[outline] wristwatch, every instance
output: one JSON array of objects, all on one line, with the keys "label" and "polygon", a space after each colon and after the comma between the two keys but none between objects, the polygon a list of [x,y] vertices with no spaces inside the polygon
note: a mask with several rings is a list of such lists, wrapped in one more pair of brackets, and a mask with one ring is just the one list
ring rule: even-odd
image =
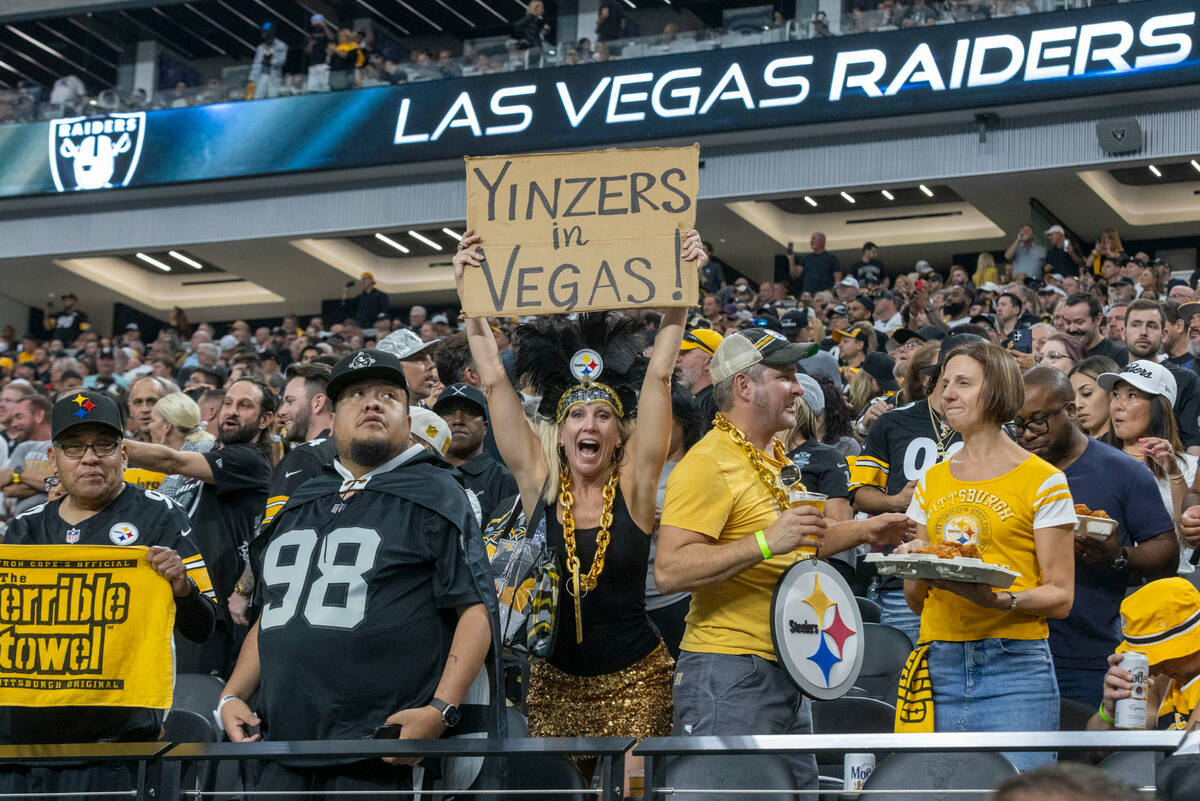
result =
[{"label": "wristwatch", "polygon": [[1122,547],[1118,556],[1111,561],[1110,566],[1113,570],[1122,571],[1126,570],[1128,566],[1128,557],[1126,547]]},{"label": "wristwatch", "polygon": [[461,719],[461,714],[458,708],[453,705],[434,697],[429,704],[440,712],[443,724],[448,728],[453,728],[458,725]]}]

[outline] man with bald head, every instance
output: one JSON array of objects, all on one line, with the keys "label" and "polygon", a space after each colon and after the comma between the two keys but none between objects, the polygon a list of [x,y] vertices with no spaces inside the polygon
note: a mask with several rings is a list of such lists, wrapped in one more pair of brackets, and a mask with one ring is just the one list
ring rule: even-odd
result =
[{"label": "man with bald head", "polygon": [[1119,607],[1131,578],[1155,578],[1172,575],[1178,563],[1178,548],[1172,520],[1161,499],[1153,473],[1144,465],[1112,447],[1084,435],[1077,426],[1073,387],[1060,369],[1040,365],[1024,374],[1025,400],[1014,422],[1019,445],[1064,472],[1074,501],[1102,511],[1118,523],[1117,529],[1102,541],[1085,536],[1075,538],[1075,600],[1068,618],[1049,621],[1050,645],[1061,696],[1097,707],[1102,697],[1107,658],[1121,641]]}]

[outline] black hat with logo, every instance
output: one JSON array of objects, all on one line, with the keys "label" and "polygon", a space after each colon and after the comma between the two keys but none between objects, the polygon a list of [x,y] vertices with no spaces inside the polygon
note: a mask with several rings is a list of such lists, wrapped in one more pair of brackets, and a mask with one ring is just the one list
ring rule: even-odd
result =
[{"label": "black hat with logo", "polygon": [[334,365],[327,387],[326,394],[335,406],[344,388],[353,383],[373,379],[387,381],[397,384],[407,392],[408,388],[406,377],[399,361],[395,355],[375,349],[362,349],[345,356]]},{"label": "black hat with logo", "polygon": [[120,411],[115,401],[105,393],[92,390],[81,390],[73,396],[65,397],[54,404],[52,411],[52,439],[56,440],[71,429],[85,425],[96,425],[109,429],[118,437],[124,436]]},{"label": "black hat with logo", "polygon": [[480,414],[487,416],[487,404],[485,395],[481,390],[469,384],[460,382],[451,385],[444,390],[433,407],[433,411],[440,415],[449,411],[455,404],[463,404],[472,405],[478,408]]}]

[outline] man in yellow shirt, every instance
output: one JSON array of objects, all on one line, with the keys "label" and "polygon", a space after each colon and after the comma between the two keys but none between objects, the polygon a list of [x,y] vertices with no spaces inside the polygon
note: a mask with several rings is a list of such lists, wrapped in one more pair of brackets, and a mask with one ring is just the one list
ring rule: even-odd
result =
[{"label": "man in yellow shirt", "polygon": [[[675,735],[731,735],[811,733],[811,706],[777,662],[770,634],[769,612],[773,590],[782,572],[794,562],[793,550],[817,546],[820,558],[866,542],[878,545],[898,543],[913,526],[903,514],[884,514],[868,520],[829,524],[814,507],[804,506],[780,510],[766,481],[779,483],[779,471],[787,462],[783,447],[773,435],[794,425],[794,401],[804,393],[796,378],[796,361],[811,355],[815,346],[788,342],[784,336],[757,327],[726,337],[716,349],[710,368],[718,410],[716,425],[676,466],[668,481],[655,564],[655,578],[661,593],[689,591],[693,594],[674,683]],[[815,759],[807,755],[791,759],[798,789],[817,788]]]}]

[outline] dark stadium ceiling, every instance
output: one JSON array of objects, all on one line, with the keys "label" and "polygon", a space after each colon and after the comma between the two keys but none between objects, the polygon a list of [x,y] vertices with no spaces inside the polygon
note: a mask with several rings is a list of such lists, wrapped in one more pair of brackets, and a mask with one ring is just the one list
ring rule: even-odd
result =
[{"label": "dark stadium ceiling", "polygon": [[[424,37],[442,35],[466,39],[507,33],[524,12],[524,4],[514,0],[247,0],[198,0],[37,20],[26,20],[0,25],[0,87],[13,88],[24,78],[49,88],[58,77],[76,73],[93,93],[116,84],[118,63],[130,60],[137,40],[154,40],[188,60],[222,57],[248,63],[261,37],[260,29],[264,22],[272,22],[299,62],[310,16],[318,11],[334,22],[348,24],[355,18],[372,18],[381,37]],[[553,15],[555,3],[546,3]]]}]

